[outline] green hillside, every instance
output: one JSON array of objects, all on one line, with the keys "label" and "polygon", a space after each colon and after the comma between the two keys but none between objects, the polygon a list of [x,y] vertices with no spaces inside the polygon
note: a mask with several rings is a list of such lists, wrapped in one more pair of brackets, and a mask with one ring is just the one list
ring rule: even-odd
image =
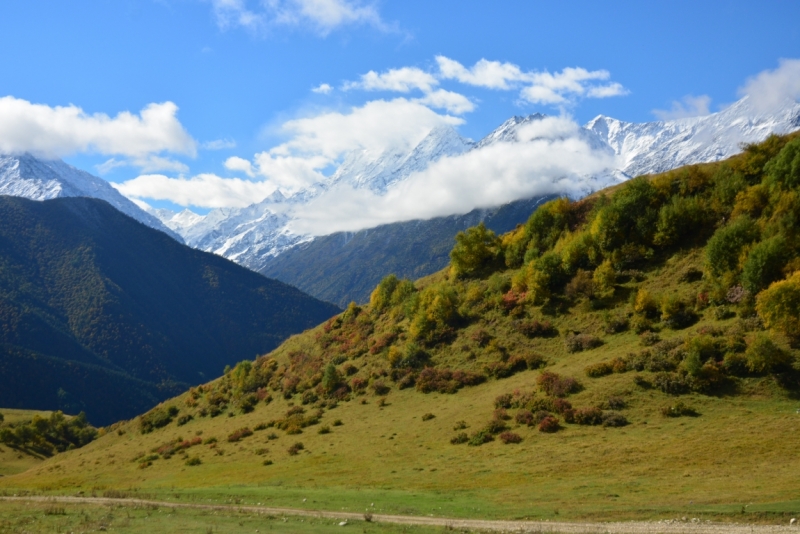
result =
[{"label": "green hillside", "polygon": [[432,274],[447,266],[455,234],[481,222],[494,231],[500,233],[508,232],[527,220],[530,213],[553,196],[516,201],[498,208],[474,210],[466,214],[389,224],[356,232],[341,232],[319,237],[306,244],[298,246],[270,259],[259,271],[266,276],[286,282],[317,298],[345,307],[351,302],[366,303],[372,291],[381,279],[392,273],[399,277],[415,279]]},{"label": "green hillside", "polygon": [[797,350],[800,315],[800,136],[773,137],[729,160],[637,179],[579,202],[557,199],[536,210],[525,225],[499,238],[481,225],[457,235],[450,268],[413,283],[388,276],[378,285],[366,307],[351,305],[344,313],[290,339],[268,355],[239,363],[221,378],[188,391],[133,420],[112,425],[104,436],[80,450],[65,452],[24,473],[0,480],[0,488],[59,491],[89,488],[202,500],[301,507],[469,517],[538,518],[716,517],[778,519],[800,510],[797,491],[800,381]]},{"label": "green hillside", "polygon": [[0,197],[0,405],[13,408],[60,409],[73,413],[85,410],[92,423],[105,424],[145,411],[160,401],[219,374],[225,365],[269,351],[288,336],[315,325],[338,311],[335,307],[312,298],[283,283],[271,280],[214,255],[193,250],[127,217],[99,199],[63,198],[39,202],[13,197]]}]

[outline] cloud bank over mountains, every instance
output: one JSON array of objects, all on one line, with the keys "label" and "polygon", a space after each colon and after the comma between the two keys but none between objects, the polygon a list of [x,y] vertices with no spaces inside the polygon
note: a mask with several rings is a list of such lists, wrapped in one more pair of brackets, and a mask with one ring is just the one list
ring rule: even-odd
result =
[{"label": "cloud bank over mountains", "polygon": [[[413,148],[436,127],[459,127],[480,102],[471,92],[472,88],[513,94],[521,105],[535,104],[556,110],[556,117],[538,122],[535,142],[488,147],[442,158],[428,168],[379,193],[342,184],[332,186],[298,211],[297,231],[313,233],[362,228],[377,224],[463,212],[537,194],[585,189],[584,177],[614,166],[608,155],[574,134],[580,128],[570,117],[570,110],[584,99],[624,96],[629,91],[604,71],[571,66],[555,72],[524,69],[514,63],[481,59],[470,66],[442,55],[434,57],[428,68],[407,66],[381,71],[369,71],[347,82],[321,84],[311,89],[317,98],[330,99],[330,107],[285,121],[276,129],[281,141],[249,157],[231,156],[223,161],[228,177],[208,172],[190,174],[189,163],[199,150],[233,150],[238,144],[230,138],[198,143],[177,118],[178,107],[173,102],[151,103],[137,113],[122,111],[115,116],[85,113],[80,107],[36,104],[10,96],[0,98],[0,153],[28,152],[54,158],[83,153],[108,155],[109,159],[98,168],[103,172],[121,166],[137,166],[141,174],[114,187],[136,201],[161,200],[201,208],[241,208],[260,201],[279,191],[286,196],[326,183],[347,155],[357,151],[373,155]],[[775,69],[764,71],[744,82],[739,94],[748,96],[754,110],[769,110],[800,96],[800,59],[783,59]],[[653,110],[662,121],[711,114],[711,98],[701,94],[673,102],[669,110]],[[245,3],[238,0],[219,0],[212,3],[222,17],[241,17],[224,23],[245,25],[250,15]],[[332,9],[329,20],[343,24],[369,5],[335,0],[318,0]],[[271,13],[290,8],[301,14],[307,2],[299,0],[260,5]],[[343,107],[342,98],[362,102]]]},{"label": "cloud bank over mountains", "polygon": [[[326,111],[286,121],[277,129],[285,141],[248,159],[237,156],[226,159],[225,166],[228,171],[245,175],[248,179],[228,178],[207,174],[187,178],[148,173],[119,185],[120,191],[132,198],[166,200],[176,203],[204,208],[217,207],[240,207],[262,200],[277,190],[287,195],[327,180],[345,155],[356,150],[378,153],[383,151],[415,146],[434,128],[441,125],[459,126],[465,122],[463,116],[477,108],[476,99],[441,85],[459,84],[467,91],[470,87],[516,92],[521,102],[536,103],[553,107],[563,114],[583,98],[606,98],[628,94],[621,84],[610,81],[609,71],[566,68],[559,72],[526,71],[511,63],[481,59],[469,68],[446,56],[437,56],[430,71],[415,67],[402,67],[381,72],[370,71],[335,88],[327,82],[311,89],[313,93],[327,95],[334,92],[371,95],[378,92],[381,96],[343,110]],[[441,208],[420,208],[420,214],[435,213],[451,209],[452,202],[445,202]],[[344,191],[339,191],[339,204],[350,204]],[[355,194],[352,201],[360,205],[370,201]],[[581,156],[576,156],[575,169],[582,168]],[[379,208],[382,213],[396,213],[392,210]],[[319,208],[327,205],[320,201]]]}]

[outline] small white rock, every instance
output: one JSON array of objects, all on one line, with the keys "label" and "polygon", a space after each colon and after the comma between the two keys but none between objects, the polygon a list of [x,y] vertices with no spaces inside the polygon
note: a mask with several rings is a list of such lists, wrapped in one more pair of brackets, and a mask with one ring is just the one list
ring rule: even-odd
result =
[{"label": "small white rock", "polygon": [[795,518],[791,518],[790,521],[790,525],[793,526],[797,523],[797,519]]},{"label": "small white rock", "polygon": [[341,522],[337,525],[342,526],[346,526],[347,524],[347,520]]}]

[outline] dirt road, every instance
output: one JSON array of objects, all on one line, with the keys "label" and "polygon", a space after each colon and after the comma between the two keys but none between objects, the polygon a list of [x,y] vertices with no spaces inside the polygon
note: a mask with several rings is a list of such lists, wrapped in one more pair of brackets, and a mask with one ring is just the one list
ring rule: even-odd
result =
[{"label": "dirt road", "polygon": [[[785,533],[800,534],[800,524],[790,525],[761,525],[717,523],[705,522],[688,518],[684,520],[613,522],[604,523],[592,522],[510,521],[442,518],[436,517],[372,514],[371,520],[376,523],[381,522],[408,525],[440,526],[461,530],[490,531],[524,533],[603,534],[759,534]],[[225,505],[215,505],[171,502],[126,498],[54,496],[49,497],[41,496],[9,497],[0,497],[0,501],[19,501],[76,504],[150,506],[166,508],[185,508],[237,512],[242,511],[257,514],[316,517],[350,522],[363,521],[365,515],[356,513],[323,511],[255,506]]]}]

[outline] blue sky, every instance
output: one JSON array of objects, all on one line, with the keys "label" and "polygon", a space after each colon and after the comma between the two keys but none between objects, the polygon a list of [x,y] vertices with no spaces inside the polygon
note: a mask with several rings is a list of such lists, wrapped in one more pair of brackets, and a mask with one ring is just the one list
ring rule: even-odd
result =
[{"label": "blue sky", "polygon": [[[478,139],[512,115],[533,113],[568,114],[581,124],[601,113],[637,123],[671,115],[712,112],[736,100],[747,78],[778,67],[780,58],[800,58],[800,4],[791,2],[537,2],[294,0],[148,0],[86,1],[34,0],[0,3],[0,55],[0,95],[15,113],[54,122],[54,107],[74,105],[72,117],[89,130],[82,142],[35,130],[12,141],[11,148],[37,150],[63,159],[113,182],[125,182],[145,173],[171,180],[206,174],[253,183],[270,179],[291,189],[289,180],[267,176],[282,164],[301,165],[290,172],[328,173],[348,144],[337,147],[291,144],[318,123],[296,121],[335,114],[347,117],[375,102],[395,102],[399,98],[411,107],[387,114],[386,129],[397,126],[397,117],[411,117],[422,126],[445,116],[467,137]],[[193,204],[200,212],[213,206],[213,187],[204,198],[174,196],[150,202],[155,205]],[[473,68],[483,59],[507,74],[483,79]],[[269,172],[254,156],[272,150]],[[148,123],[139,116],[143,109],[157,104]],[[123,111],[134,114],[124,126],[114,122]],[[96,113],[108,115],[108,122],[86,123]],[[340,128],[361,128],[356,119],[339,123]],[[379,120],[383,111],[371,106],[375,114],[362,120]],[[260,193],[245,186],[239,196]],[[393,78],[380,75],[405,67]],[[328,83],[329,93],[312,91]],[[289,154],[303,162],[278,159]],[[361,78],[374,70],[374,79]]]}]

